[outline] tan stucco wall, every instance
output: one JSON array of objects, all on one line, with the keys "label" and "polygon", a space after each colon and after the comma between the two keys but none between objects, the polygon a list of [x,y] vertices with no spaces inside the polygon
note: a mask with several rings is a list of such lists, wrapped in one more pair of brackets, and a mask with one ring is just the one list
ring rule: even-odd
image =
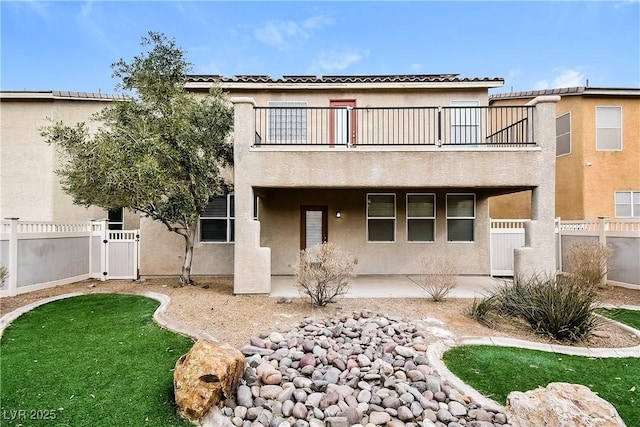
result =
[{"label": "tan stucco wall", "polygon": [[[141,276],[162,275],[180,275],[185,253],[185,241],[183,237],[167,230],[166,226],[157,221],[142,217],[140,221],[141,234],[140,243],[140,272]],[[234,244],[230,243],[208,243],[196,242],[194,249],[194,256],[191,273],[195,275],[233,275]]]},{"label": "tan stucco wall", "polygon": [[[583,185],[584,203],[584,218],[594,219],[600,216],[615,217],[615,211],[614,192],[618,190],[627,190],[640,191],[640,98],[630,99],[615,99],[585,98],[582,104],[582,128],[581,137],[583,144],[582,163],[578,166],[583,169],[584,181]],[[595,125],[596,111],[596,106],[622,106],[622,151],[596,151],[596,129]],[[558,198],[563,197],[564,193],[558,193]],[[592,166],[587,166],[588,161]]]},{"label": "tan stucco wall", "polygon": [[[278,275],[293,274],[300,250],[300,206],[305,205],[328,205],[328,241],[337,243],[359,259],[355,274],[415,274],[419,272],[419,261],[422,256],[445,256],[453,262],[459,274],[489,274],[489,255],[487,219],[488,214],[487,199],[479,195],[476,200],[475,242],[447,242],[446,225],[446,189],[415,188],[402,190],[382,189],[316,189],[312,190],[298,189],[266,189],[260,192],[261,245],[271,248],[272,273]],[[427,243],[407,242],[406,223],[406,193],[436,193],[436,242]],[[366,193],[394,193],[396,197],[396,242],[367,242],[366,229]],[[336,210],[341,210],[341,218],[336,218]]]},{"label": "tan stucco wall", "polygon": [[[640,97],[615,97],[563,96],[557,105],[556,116],[561,116],[568,112],[571,112],[571,154],[556,157],[556,216],[565,219],[594,219],[600,216],[615,217],[614,192],[622,190],[640,191]],[[621,106],[623,114],[622,151],[596,151],[596,106]],[[490,202],[490,210],[492,218],[529,218],[527,210],[527,195],[519,193],[492,198]],[[521,104],[528,100],[516,99],[495,101],[492,105]]]},{"label": "tan stucco wall", "polygon": [[102,209],[94,208],[86,209],[80,206],[73,205],[71,197],[64,193],[54,172],[59,166],[59,159],[54,148],[46,144],[38,132],[40,128],[48,124],[47,118],[72,124],[82,121],[88,122],[89,116],[106,105],[103,101],[78,101],[55,100],[24,101],[3,99],[0,107],[1,133],[0,157],[1,161],[0,184],[0,218],[17,217],[26,221],[76,221],[105,218],[106,214]]}]

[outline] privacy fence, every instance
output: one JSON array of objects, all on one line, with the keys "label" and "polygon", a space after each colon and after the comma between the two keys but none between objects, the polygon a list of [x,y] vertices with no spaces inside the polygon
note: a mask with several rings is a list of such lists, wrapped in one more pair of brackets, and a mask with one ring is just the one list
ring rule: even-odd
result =
[{"label": "privacy fence", "polygon": [[138,255],[139,230],[109,230],[106,221],[76,222],[35,222],[13,219],[0,222],[0,265],[7,269],[8,276],[0,289],[0,296],[11,296],[31,291],[74,282],[90,278],[103,280],[114,279],[133,279],[138,277]]},{"label": "privacy fence", "polygon": [[[559,218],[556,221],[556,265],[558,271],[565,271],[569,251],[573,245],[594,242],[613,248],[613,253],[607,264],[607,279],[609,283],[620,286],[630,286],[640,288],[640,219],[615,219],[601,218],[596,220],[564,221]],[[524,224],[527,220],[517,219],[491,219],[491,274],[495,276],[513,276],[513,249],[524,246]]]}]

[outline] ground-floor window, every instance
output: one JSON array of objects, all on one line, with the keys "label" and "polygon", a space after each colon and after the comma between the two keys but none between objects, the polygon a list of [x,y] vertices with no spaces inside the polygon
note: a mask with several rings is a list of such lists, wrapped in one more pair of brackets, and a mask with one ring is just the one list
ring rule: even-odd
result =
[{"label": "ground-floor window", "polygon": [[369,193],[367,197],[367,242],[395,242],[395,237],[396,210],[395,207],[395,194],[385,193]]},{"label": "ground-floor window", "polygon": [[615,217],[640,217],[640,191],[615,191]]},{"label": "ground-floor window", "polygon": [[407,241],[412,242],[431,242],[435,241],[435,194],[425,193],[417,193],[413,194],[407,194],[406,210],[407,214]]},{"label": "ground-floor window", "polygon": [[124,230],[124,213],[122,208],[118,208],[116,209],[108,209],[108,229],[113,230]]},{"label": "ground-floor window", "polygon": [[201,242],[234,242],[234,197],[232,193],[227,195],[212,197],[200,216],[200,232],[199,234]]},{"label": "ground-floor window", "polygon": [[447,194],[446,199],[447,231],[447,241],[452,242],[470,242],[474,241],[475,210],[475,194],[465,193]]}]

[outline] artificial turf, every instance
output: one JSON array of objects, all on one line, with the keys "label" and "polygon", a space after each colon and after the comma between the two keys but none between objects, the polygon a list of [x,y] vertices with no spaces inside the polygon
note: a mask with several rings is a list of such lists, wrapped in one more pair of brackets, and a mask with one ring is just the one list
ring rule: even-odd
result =
[{"label": "artificial turf", "polygon": [[55,301],[44,305],[22,315],[6,329],[0,341],[0,400],[2,425],[93,426],[191,426],[177,415],[173,395],[173,369],[178,358],[189,350],[193,343],[191,339],[160,328],[151,318],[159,302],[140,296],[112,294],[93,294]]},{"label": "artificial turf", "polygon": [[473,345],[455,347],[444,353],[443,358],[447,366],[454,374],[486,396],[504,404],[507,396],[511,391],[526,391],[555,382],[565,382],[584,385],[615,406],[619,414],[629,426],[640,426],[640,358],[597,358],[565,355],[519,348]]},{"label": "artificial turf", "polygon": [[636,310],[623,309],[619,308],[613,309],[600,309],[596,310],[597,313],[614,320],[632,327],[640,331],[640,311]]}]

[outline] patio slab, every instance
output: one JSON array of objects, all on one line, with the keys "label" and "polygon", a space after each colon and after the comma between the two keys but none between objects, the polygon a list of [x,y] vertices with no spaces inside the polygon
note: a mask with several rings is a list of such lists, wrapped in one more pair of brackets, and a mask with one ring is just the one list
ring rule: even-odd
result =
[{"label": "patio slab", "polygon": [[[424,290],[415,283],[416,276],[402,275],[359,275],[352,280],[349,291],[344,298],[422,298],[429,297]],[[455,289],[448,296],[452,298],[468,298],[481,297],[489,291],[498,285],[497,279],[487,276],[458,276],[458,283]],[[272,276],[270,297],[283,298],[293,298],[301,296],[296,287],[295,276]]]}]

